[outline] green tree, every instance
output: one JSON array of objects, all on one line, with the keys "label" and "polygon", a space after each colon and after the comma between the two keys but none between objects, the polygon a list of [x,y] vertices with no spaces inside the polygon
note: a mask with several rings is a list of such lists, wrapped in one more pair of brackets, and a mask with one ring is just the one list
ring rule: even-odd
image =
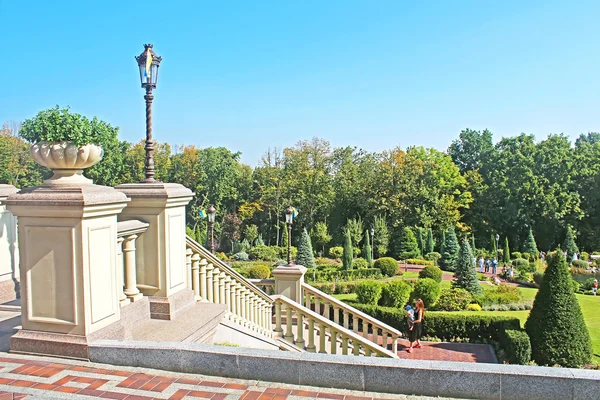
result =
[{"label": "green tree", "polygon": [[318,222],[313,226],[312,237],[314,242],[318,246],[322,248],[322,254],[325,254],[325,247],[332,239],[331,235],[328,232],[328,228],[326,223],[322,222]]},{"label": "green tree", "polygon": [[296,259],[296,264],[301,265],[307,268],[316,268],[316,265],[313,252],[311,241],[308,232],[304,228],[298,244],[298,251]]},{"label": "green tree", "polygon": [[456,236],[455,229],[454,227],[450,227],[447,232],[445,236],[444,250],[440,262],[441,266],[445,269],[449,271],[455,271],[458,259],[460,248],[458,240]]},{"label": "green tree", "polygon": [[385,216],[375,216],[374,221],[374,230],[375,228],[373,244],[376,256],[379,258],[384,256],[388,253],[389,247],[390,236]]},{"label": "green tree", "polygon": [[428,227],[427,232],[427,240],[425,254],[428,254],[434,252],[435,243],[434,242],[432,229]]},{"label": "green tree", "polygon": [[573,231],[571,227],[572,226],[568,226],[563,246],[565,250],[566,250],[569,257],[572,257],[575,253],[579,253],[579,250],[575,242],[575,239]]},{"label": "green tree", "polygon": [[282,234],[281,246],[287,248],[289,240],[289,235],[288,231],[289,231],[287,224],[283,223],[282,226],[281,230],[283,231]]},{"label": "green tree", "polygon": [[398,258],[402,260],[413,258],[418,258],[420,255],[417,240],[411,228],[407,227],[403,227],[402,231],[399,244],[398,253]]},{"label": "green tree", "polygon": [[535,239],[531,227],[529,230],[527,239],[523,247],[523,252],[524,252],[528,253],[534,257],[538,257],[538,251]]},{"label": "green tree", "polygon": [[365,230],[364,234],[363,249],[363,256],[367,262],[369,267],[372,267],[373,262],[372,257],[371,246],[370,242],[369,231]]},{"label": "green tree", "polygon": [[496,241],[495,236],[494,234],[491,234],[491,257],[496,257],[498,253],[497,249],[497,245]]},{"label": "green tree", "polygon": [[343,231],[349,231],[352,240],[352,244],[354,247],[358,247],[361,240],[363,236],[363,224],[362,219],[359,217],[355,219],[348,219],[345,227]]},{"label": "green tree", "polygon": [[473,234],[471,234],[471,245],[472,251],[475,251],[476,247],[475,246],[475,235]]},{"label": "green tree", "polygon": [[503,262],[507,264],[510,263],[510,252],[509,245],[508,236],[505,237],[505,242],[503,254]]},{"label": "green tree", "polygon": [[[222,238],[231,244],[231,252],[234,252],[234,246],[235,242],[239,241],[240,237],[240,228],[241,222],[236,213],[229,213],[224,215],[223,220]],[[224,246],[223,242],[221,246]]]},{"label": "green tree", "polygon": [[249,242],[250,246],[254,246],[255,242],[255,241],[258,237],[259,234],[257,225],[251,224],[252,225],[247,225],[245,229],[245,239]]},{"label": "green tree", "polygon": [[563,252],[559,250],[548,255],[548,265],[525,327],[531,341],[532,359],[540,365],[559,365],[563,367],[579,368],[590,361],[592,353],[590,336],[585,323],[578,301],[572,289],[571,278]]},{"label": "green tree", "polygon": [[342,260],[343,268],[350,271],[353,267],[353,250],[351,234],[349,230],[346,230],[345,235],[345,239],[343,249],[343,253]]},{"label": "green tree", "polygon": [[416,227],[416,233],[417,247],[419,250],[420,255],[423,255],[425,251],[425,244],[423,236],[422,228],[418,227]]},{"label": "green tree", "polygon": [[445,231],[442,231],[439,249],[440,255],[443,255],[445,250],[446,239],[446,235]]},{"label": "green tree", "polygon": [[463,239],[461,244],[457,262],[456,265],[456,269],[454,277],[453,287],[465,289],[473,295],[478,295],[482,294],[482,289],[478,281],[473,255],[472,251],[467,239]]}]

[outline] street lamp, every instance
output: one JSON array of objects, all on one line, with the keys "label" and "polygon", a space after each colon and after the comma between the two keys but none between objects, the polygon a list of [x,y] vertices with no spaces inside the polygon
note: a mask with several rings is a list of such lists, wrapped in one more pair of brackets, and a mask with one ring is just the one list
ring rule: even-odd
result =
[{"label": "street lamp", "polygon": [[146,91],[144,98],[146,102],[146,140],[145,149],[146,153],[145,168],[145,178],[142,183],[154,183],[154,157],[153,159],[154,143],[152,140],[152,102],[154,98],[152,90],[156,88],[158,77],[158,69],[162,58],[154,53],[152,44],[144,44],[145,50],[140,55],[135,57],[139,68],[141,85]]},{"label": "street lamp", "polygon": [[497,252],[497,260],[498,264],[500,262],[499,257],[499,241],[500,237],[499,234],[496,234],[496,238]]},{"label": "street lamp", "polygon": [[290,204],[285,211],[285,215],[286,221],[288,228],[288,243],[287,262],[290,266],[292,257],[291,256],[291,251],[292,229],[293,217],[294,211]]},{"label": "street lamp", "polygon": [[371,232],[371,259],[373,262],[374,258],[374,236],[375,230],[372,226],[370,233]]},{"label": "street lamp", "polygon": [[214,240],[214,225],[216,213],[216,209],[215,209],[214,205],[210,205],[209,209],[207,210],[208,212],[208,218],[209,238],[210,242],[209,245],[211,253],[213,254],[215,253]]}]

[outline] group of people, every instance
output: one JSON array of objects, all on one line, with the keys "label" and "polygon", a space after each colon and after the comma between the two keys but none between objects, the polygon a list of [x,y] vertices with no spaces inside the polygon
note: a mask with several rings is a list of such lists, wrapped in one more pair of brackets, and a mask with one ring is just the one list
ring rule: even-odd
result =
[{"label": "group of people", "polygon": [[498,262],[497,258],[490,259],[489,257],[484,259],[484,257],[480,256],[478,260],[476,256],[474,259],[474,263],[479,266],[479,272],[482,273],[487,273],[492,272],[495,276],[497,272]]}]

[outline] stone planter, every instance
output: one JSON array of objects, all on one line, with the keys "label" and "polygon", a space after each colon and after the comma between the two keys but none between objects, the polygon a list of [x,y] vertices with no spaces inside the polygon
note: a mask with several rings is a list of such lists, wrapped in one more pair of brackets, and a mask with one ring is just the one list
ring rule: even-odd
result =
[{"label": "stone planter", "polygon": [[52,170],[55,174],[49,179],[44,181],[44,185],[67,185],[76,186],[84,184],[92,184],[92,180],[82,176],[83,169],[88,168],[98,163],[103,158],[103,150],[100,146],[91,144],[82,146],[78,146],[69,141],[55,142],[47,142],[43,141],[33,145],[30,150],[32,157],[37,163]]}]

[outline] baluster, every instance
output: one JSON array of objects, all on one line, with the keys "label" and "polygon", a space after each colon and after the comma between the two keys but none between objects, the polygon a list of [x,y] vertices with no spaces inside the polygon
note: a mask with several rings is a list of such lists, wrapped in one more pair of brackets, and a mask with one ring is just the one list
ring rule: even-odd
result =
[{"label": "baluster", "polygon": [[359,319],[358,315],[354,314],[353,315],[353,322],[352,327],[354,332],[358,334],[359,332]]},{"label": "baluster", "polygon": [[316,295],[314,295],[315,308],[314,310],[317,314],[321,315],[320,297]]},{"label": "baluster", "polygon": [[308,345],[306,348],[307,351],[312,353],[316,352],[315,339],[314,319],[309,316],[307,316],[308,320]]},{"label": "baluster", "polygon": [[259,314],[259,325],[261,330],[264,334],[265,326],[265,307],[263,299],[259,299],[258,316]]},{"label": "baluster", "polygon": [[342,336],[342,355],[348,355],[348,338],[344,333]]},{"label": "baluster", "polygon": [[124,292],[124,279],[125,281],[124,272],[123,247],[124,238],[119,236],[117,239],[117,259],[118,277],[119,281],[118,282],[119,300],[121,307],[122,307],[130,303],[130,301]]},{"label": "baluster", "polygon": [[271,332],[272,330],[272,305],[267,302],[265,302],[265,328],[267,332]]},{"label": "baluster", "polygon": [[344,310],[343,313],[343,320],[344,318],[343,324],[344,328],[349,329],[349,315],[348,311]]},{"label": "baluster", "polygon": [[337,305],[333,305],[334,318],[334,322],[339,325],[339,310],[340,310],[338,306]]},{"label": "baluster", "polygon": [[372,334],[371,341],[376,344],[378,344],[379,337],[379,327],[373,324],[372,327]]},{"label": "baluster", "polygon": [[385,349],[387,349],[388,339],[388,332],[384,330],[382,330],[382,347]]},{"label": "baluster", "polygon": [[392,339],[392,349],[391,351],[395,354],[399,353],[398,352],[398,338],[397,336],[393,336]]},{"label": "baluster", "polygon": [[368,339],[368,336],[369,324],[367,320],[363,320],[362,327],[362,336],[367,339]]},{"label": "baluster", "polygon": [[304,340],[304,333],[303,314],[299,311],[296,312],[297,320],[297,334],[296,345],[302,349],[304,348],[305,341]]},{"label": "baluster", "polygon": [[214,268],[213,264],[208,264],[206,267],[206,282],[205,280],[207,290],[206,295],[207,300],[214,303],[213,284],[213,272]]},{"label": "baluster", "polygon": [[236,294],[237,312],[238,316],[243,320],[243,312],[244,310],[242,298],[243,297],[241,284],[238,281],[236,284]]},{"label": "baluster", "polygon": [[319,349],[319,353],[327,353],[326,348],[326,327],[323,323],[319,323]]},{"label": "baluster", "polygon": [[256,304],[255,309],[256,307],[256,318],[257,330],[260,332],[264,328],[263,325],[262,300],[259,298],[255,300]]},{"label": "baluster", "polygon": [[372,352],[371,348],[367,347],[366,347],[364,351],[365,355],[365,356],[370,357],[372,353]]},{"label": "baluster", "polygon": [[207,272],[206,268],[208,263],[206,259],[202,259],[199,264],[199,294],[201,298],[205,301],[207,300],[207,287],[206,283],[207,275],[206,277]]},{"label": "baluster", "polygon": [[283,330],[281,324],[281,303],[279,300],[275,302],[275,327],[274,331],[278,336],[283,333]]},{"label": "baluster", "polygon": [[360,356],[360,344],[357,342],[353,341],[353,354],[356,356]]},{"label": "baluster", "polygon": [[201,299],[200,290],[200,256],[198,253],[194,253],[191,257],[192,268],[192,288],[194,292],[195,297],[196,301]]},{"label": "baluster", "polygon": [[221,271],[219,275],[219,304],[226,304],[227,299],[226,295],[225,286],[225,282],[226,276],[225,272]]},{"label": "baluster", "polygon": [[250,326],[249,324],[251,320],[250,301],[249,293],[250,293],[245,287],[244,290],[244,304],[245,312],[246,326]]},{"label": "baluster", "polygon": [[187,247],[186,248],[185,254],[186,264],[187,285],[188,288],[192,289],[192,255],[193,253],[191,248]]},{"label": "baluster", "polygon": [[212,284],[213,288],[213,303],[218,304],[220,303],[219,298],[219,282],[220,270],[218,267],[214,266],[213,273],[213,280]]},{"label": "baluster", "polygon": [[232,280],[230,276],[226,275],[224,281],[225,289],[224,287],[225,294],[224,292],[225,304],[227,305],[227,309],[230,313],[232,311],[231,290],[231,284]]},{"label": "baluster", "polygon": [[311,294],[307,291],[306,290],[304,294],[305,308],[311,309]]},{"label": "baluster", "polygon": [[329,302],[325,299],[323,299],[324,311],[324,317],[329,320],[330,320],[330,306]]},{"label": "baluster", "polygon": [[330,354],[337,354],[337,332],[334,328],[330,328],[330,332],[331,334],[330,339],[331,343],[330,348]]},{"label": "baluster", "polygon": [[292,310],[290,306],[286,304],[286,333],[284,337],[284,339],[290,342],[293,342],[294,336],[293,337],[292,324]]},{"label": "baluster", "polygon": [[125,269],[125,287],[124,292],[131,301],[134,302],[142,298],[143,296],[137,287],[136,276],[136,254],[135,241],[138,236],[134,234],[125,237],[123,244],[124,261]]},{"label": "baluster", "polygon": [[249,305],[249,318],[248,318],[251,323],[250,327],[254,330],[255,320],[254,299],[251,292],[248,292],[248,296],[247,300]]},{"label": "baluster", "polygon": [[236,291],[237,293],[237,285],[235,280],[231,278],[230,287],[230,294],[231,312],[234,320],[237,321],[238,317],[237,298]]}]

